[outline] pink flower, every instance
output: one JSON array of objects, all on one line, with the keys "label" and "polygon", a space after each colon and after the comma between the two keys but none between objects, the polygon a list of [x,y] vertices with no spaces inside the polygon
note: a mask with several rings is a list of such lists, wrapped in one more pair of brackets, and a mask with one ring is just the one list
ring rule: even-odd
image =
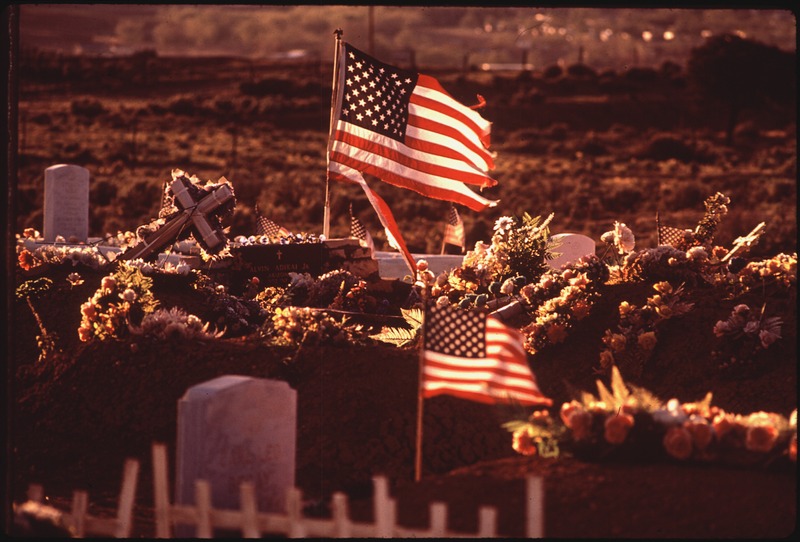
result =
[{"label": "pink flower", "polygon": [[536,443],[532,435],[532,433],[529,427],[524,427],[519,429],[513,433],[512,448],[517,452],[523,455],[528,456],[535,455],[537,451]]},{"label": "pink flower", "polygon": [[765,424],[750,425],[747,429],[745,442],[745,446],[748,450],[758,452],[768,452],[773,448],[778,436],[778,431],[773,425],[764,423]]},{"label": "pink flower", "polygon": [[688,430],[680,426],[674,426],[669,428],[663,439],[663,444],[668,454],[678,459],[684,460],[689,458],[692,453],[692,436]]},{"label": "pink flower", "polygon": [[703,416],[692,416],[688,421],[684,423],[684,427],[688,430],[693,438],[694,445],[699,450],[703,450],[710,444],[713,437],[713,428]]},{"label": "pink flower", "polygon": [[630,430],[634,424],[634,418],[630,414],[624,413],[620,413],[608,417],[605,421],[604,426],[605,429],[604,434],[606,441],[612,444],[622,444],[625,440]]}]

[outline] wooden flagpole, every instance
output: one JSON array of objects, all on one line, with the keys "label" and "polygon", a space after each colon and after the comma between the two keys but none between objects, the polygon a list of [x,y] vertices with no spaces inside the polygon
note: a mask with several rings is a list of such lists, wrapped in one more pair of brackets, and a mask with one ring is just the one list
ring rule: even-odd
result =
[{"label": "wooden flagpole", "polygon": [[419,364],[418,371],[418,395],[417,408],[416,431],[415,454],[415,483],[421,479],[422,467],[423,416],[424,400],[423,394],[424,389],[424,370],[425,332],[425,328],[427,317],[427,297],[423,291],[423,322],[420,328]]},{"label": "wooden flagpole", "polygon": [[[335,112],[338,90],[339,61],[343,29],[337,29],[334,31],[335,39],[335,44],[332,83],[331,110],[330,116],[328,148],[326,154],[326,163],[330,161],[330,149],[332,142],[335,119]],[[323,233],[326,239],[330,236],[330,191],[329,170],[326,169],[326,189],[325,193]]]}]

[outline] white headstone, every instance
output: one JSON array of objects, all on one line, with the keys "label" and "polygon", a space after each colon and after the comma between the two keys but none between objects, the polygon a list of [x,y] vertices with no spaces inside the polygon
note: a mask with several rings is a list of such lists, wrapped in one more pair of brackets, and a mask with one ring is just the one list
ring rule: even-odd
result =
[{"label": "white headstone", "polygon": [[44,191],[44,214],[43,233],[45,242],[54,242],[57,236],[63,236],[66,241],[75,240],[79,242],[86,242],[88,238],[89,222],[89,190],[90,174],[88,170],[80,166],[60,164],[49,167],[45,170]]},{"label": "white headstone", "polygon": [[[176,477],[176,503],[194,505],[195,481],[200,479],[209,481],[212,496],[211,500],[213,508],[240,509],[240,484],[244,481],[252,482],[255,488],[259,512],[285,513],[287,490],[294,487],[297,407],[297,394],[286,382],[234,375],[227,375],[190,387],[178,403],[178,419]],[[182,537],[192,533],[181,532]]]},{"label": "white headstone", "polygon": [[577,261],[581,257],[595,254],[596,248],[594,240],[587,236],[581,234],[567,233],[553,235],[551,239],[558,245],[551,251],[558,256],[547,262],[551,269],[560,270],[563,265]]}]

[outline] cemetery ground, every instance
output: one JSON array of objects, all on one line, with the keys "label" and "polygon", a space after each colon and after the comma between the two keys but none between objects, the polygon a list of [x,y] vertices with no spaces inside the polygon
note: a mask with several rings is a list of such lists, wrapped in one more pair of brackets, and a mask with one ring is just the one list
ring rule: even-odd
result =
[{"label": "cemetery ground", "polygon": [[[248,332],[210,341],[79,342],[80,306],[96,289],[104,274],[80,267],[81,284],[70,284],[71,263],[17,271],[17,283],[42,276],[53,280],[53,290],[33,304],[47,330],[56,334],[61,353],[38,363],[38,324],[24,300],[12,306],[13,353],[8,474],[14,500],[23,500],[28,483],[42,483],[50,503],[67,510],[73,489],[87,489],[92,513],[110,516],[115,510],[124,459],[131,456],[142,461],[135,511],[134,536],[153,536],[151,443],[163,441],[174,454],[177,402],[190,386],[230,373],[287,381],[298,393],[296,484],[303,492],[309,514],[325,515],[332,491],[348,493],[354,518],[369,518],[372,475],[388,475],[402,525],[426,525],[429,501],[447,501],[453,530],[474,531],[477,506],[497,506],[499,533],[515,537],[524,533],[524,476],[534,472],[545,480],[545,534],[554,537],[785,537],[796,529],[797,486],[794,464],[749,465],[685,464],[678,461],[583,460],[565,453],[558,458],[519,455],[511,449],[511,434],[501,426],[510,413],[445,395],[424,401],[423,480],[413,481],[418,352],[389,346],[272,346]],[[655,212],[668,225],[691,229],[703,215],[703,199],[721,190],[731,198],[730,211],[717,232],[717,243],[726,246],[764,220],[768,230],[749,255],[756,259],[796,251],[796,141],[793,112],[768,110],[743,118],[733,146],[724,145],[722,112],[714,106],[694,107],[680,90],[638,83],[622,92],[602,91],[581,80],[531,81],[483,74],[449,82],[468,104],[479,91],[489,104],[482,114],[492,120],[499,185],[488,195],[502,202],[484,215],[463,213],[468,243],[490,239],[493,220],[504,215],[555,215],[551,230],[583,233],[598,241],[617,219],[635,230],[637,247],[655,247]],[[274,72],[248,81],[251,66],[226,63],[212,67],[163,59],[149,81],[102,89],[91,78],[65,83],[22,80],[20,92],[20,139],[17,229],[42,228],[42,171],[55,163],[77,163],[91,170],[90,236],[131,230],[157,216],[163,184],[174,167],[213,181],[224,175],[233,183],[238,201],[230,235],[253,234],[255,203],[266,216],[295,231],[321,230],[329,74],[310,74],[304,79]],[[692,312],[663,326],[655,354],[631,381],[665,400],[698,401],[711,390],[714,405],[734,413],[775,412],[787,417],[796,406],[796,297],[769,298],[784,320],[782,337],[743,372],[722,371],[711,355],[714,322],[726,316],[731,304],[700,290]],[[528,357],[543,393],[553,399],[553,410],[572,398],[569,387],[593,392],[603,332],[617,320],[620,301],[641,305],[652,292],[652,283],[608,285],[589,315],[570,330],[569,338]],[[376,189],[391,203],[412,252],[439,252],[446,206],[381,186]],[[153,293],[163,307],[180,307],[206,321],[216,321],[218,307],[181,276],[154,276]],[[357,193],[335,187],[332,231],[342,237],[348,230],[347,206]],[[356,210],[372,232],[380,231],[365,202],[355,200]],[[760,307],[764,295],[754,290],[739,301]]]}]

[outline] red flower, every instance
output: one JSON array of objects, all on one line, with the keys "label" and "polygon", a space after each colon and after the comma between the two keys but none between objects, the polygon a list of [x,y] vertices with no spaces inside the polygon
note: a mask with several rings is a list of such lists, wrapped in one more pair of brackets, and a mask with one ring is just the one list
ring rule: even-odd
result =
[{"label": "red flower", "polygon": [[513,437],[512,448],[520,454],[528,456],[535,455],[537,451],[536,443],[531,433],[530,428],[524,427],[514,432]]}]

